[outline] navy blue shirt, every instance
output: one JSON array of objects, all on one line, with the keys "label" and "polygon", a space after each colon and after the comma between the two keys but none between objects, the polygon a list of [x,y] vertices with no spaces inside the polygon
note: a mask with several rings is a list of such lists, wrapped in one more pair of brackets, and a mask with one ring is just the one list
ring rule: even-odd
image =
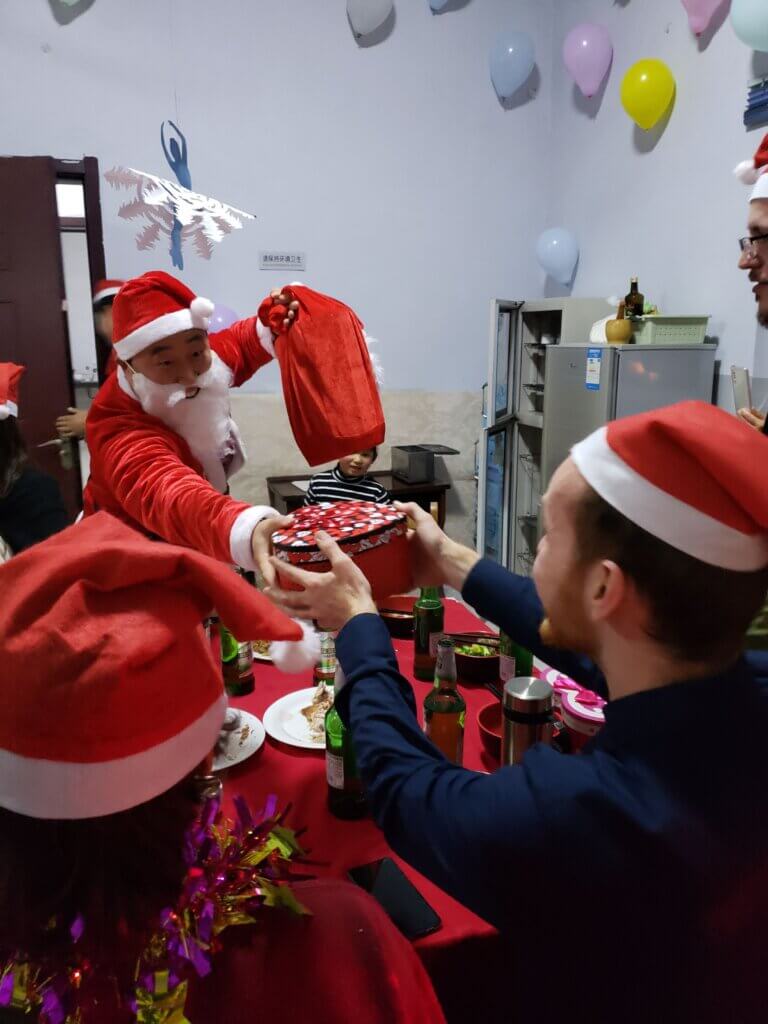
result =
[{"label": "navy blue shirt", "polygon": [[[768,1020],[761,1006],[764,950],[768,947],[768,709],[763,689],[743,661],[720,675],[631,695],[606,705],[606,725],[580,756],[564,756],[541,744],[527,753],[523,764],[485,775],[451,765],[418,727],[412,688],[400,673],[386,627],[376,615],[354,618],[339,634],[336,651],[348,683],[336,701],[343,719],[351,726],[358,762],[375,818],[394,849],[420,871],[495,926],[510,940],[510,1020],[528,1021],[723,1022]],[[483,561],[474,568],[464,588],[465,599],[540,656],[590,686],[600,681],[597,668],[583,658],[544,649],[535,635],[542,609],[530,582]]]}]

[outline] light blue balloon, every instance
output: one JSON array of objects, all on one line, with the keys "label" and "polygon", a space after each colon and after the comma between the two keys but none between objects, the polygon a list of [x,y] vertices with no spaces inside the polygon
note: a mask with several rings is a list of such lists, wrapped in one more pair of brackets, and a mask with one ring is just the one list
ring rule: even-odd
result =
[{"label": "light blue balloon", "polygon": [[734,29],[738,37],[752,49],[760,51],[768,51],[768,5],[765,0],[734,0],[731,10],[731,18]]},{"label": "light blue balloon", "polygon": [[429,5],[433,13],[437,13],[441,11],[446,7],[450,0],[429,0]]},{"label": "light blue balloon", "polygon": [[492,82],[500,99],[505,100],[511,97],[526,81],[530,76],[535,66],[535,51],[533,41],[527,33],[519,32],[509,32],[498,37],[490,51],[490,70]]},{"label": "light blue balloon", "polygon": [[538,260],[543,269],[555,280],[564,285],[571,284],[579,257],[579,246],[577,240],[571,232],[563,228],[553,228],[543,232],[537,242],[536,251]]}]

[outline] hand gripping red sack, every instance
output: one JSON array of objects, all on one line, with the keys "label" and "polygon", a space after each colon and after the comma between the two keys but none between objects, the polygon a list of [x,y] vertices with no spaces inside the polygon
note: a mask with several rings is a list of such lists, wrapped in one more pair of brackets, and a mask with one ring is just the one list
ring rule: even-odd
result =
[{"label": "hand gripping red sack", "polygon": [[288,307],[268,299],[259,308],[259,320],[275,334],[275,351],[280,367],[284,398],[293,435],[309,465],[317,465],[380,444],[385,438],[385,422],[375,375],[362,324],[352,309],[337,300],[302,285],[294,285],[281,289],[289,304],[294,299],[300,304],[290,328],[284,325]]}]

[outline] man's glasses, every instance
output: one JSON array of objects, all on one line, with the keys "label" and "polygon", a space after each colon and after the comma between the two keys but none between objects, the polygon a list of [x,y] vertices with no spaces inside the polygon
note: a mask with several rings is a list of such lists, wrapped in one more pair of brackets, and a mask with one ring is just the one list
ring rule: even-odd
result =
[{"label": "man's glasses", "polygon": [[765,251],[765,245],[760,245],[768,240],[768,233],[764,233],[755,236],[739,238],[739,244],[742,254],[754,257],[760,253],[761,249]]}]

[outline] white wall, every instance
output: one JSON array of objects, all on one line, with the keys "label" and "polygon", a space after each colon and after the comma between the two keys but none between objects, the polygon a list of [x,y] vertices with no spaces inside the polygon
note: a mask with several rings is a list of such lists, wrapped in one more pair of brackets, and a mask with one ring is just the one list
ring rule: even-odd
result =
[{"label": "white wall", "polygon": [[[344,0],[135,0],[129,4],[100,0],[69,26],[57,26],[45,0],[3,0],[0,39],[0,93],[7,98],[0,115],[0,145],[6,154],[96,155],[103,171],[118,163],[169,175],[158,138],[162,119],[177,118],[189,141],[193,188],[259,214],[257,223],[227,238],[209,263],[189,254],[184,276],[192,287],[246,315],[279,279],[256,268],[259,248],[297,248],[308,252],[307,282],[348,300],[380,341],[388,388],[476,389],[485,379],[489,299],[497,295],[524,296],[539,292],[539,276],[530,254],[544,217],[547,200],[540,173],[549,138],[552,0],[510,5],[509,0],[456,0],[452,11],[432,16],[426,0],[398,0],[395,30],[377,46],[358,47],[347,23]],[[498,28],[506,24],[529,30],[537,40],[542,88],[536,100],[513,110],[502,110],[488,81],[488,48]],[[103,183],[104,230],[109,275],[129,276],[157,266],[172,270],[165,251],[137,253],[132,224],[116,219],[120,196]],[[271,368],[256,378],[256,388],[277,390],[278,374]]]},{"label": "white wall", "polygon": [[[732,362],[754,368],[756,328],[754,300],[745,274],[737,269],[737,237],[746,233],[748,191],[731,176],[734,165],[753,154],[763,132],[746,133],[741,120],[749,81],[754,75],[753,54],[735,37],[729,21],[700,46],[691,32],[680,0],[652,0],[611,4],[603,0],[556,0],[558,16],[555,36],[549,222],[570,227],[581,238],[581,262],[573,293],[581,295],[625,294],[631,275],[639,275],[642,290],[667,313],[711,313],[710,333],[720,338],[719,358],[726,374]],[[641,133],[624,113],[619,96],[620,81],[630,65],[643,57],[657,57],[667,62],[678,80],[675,109],[664,133]],[[601,101],[582,100],[562,63],[560,51],[564,37],[573,26],[584,21],[602,22],[612,34],[616,54],[610,80]],[[721,379],[720,403],[732,406],[731,388]],[[761,349],[768,347],[768,338],[760,338]]]}]

